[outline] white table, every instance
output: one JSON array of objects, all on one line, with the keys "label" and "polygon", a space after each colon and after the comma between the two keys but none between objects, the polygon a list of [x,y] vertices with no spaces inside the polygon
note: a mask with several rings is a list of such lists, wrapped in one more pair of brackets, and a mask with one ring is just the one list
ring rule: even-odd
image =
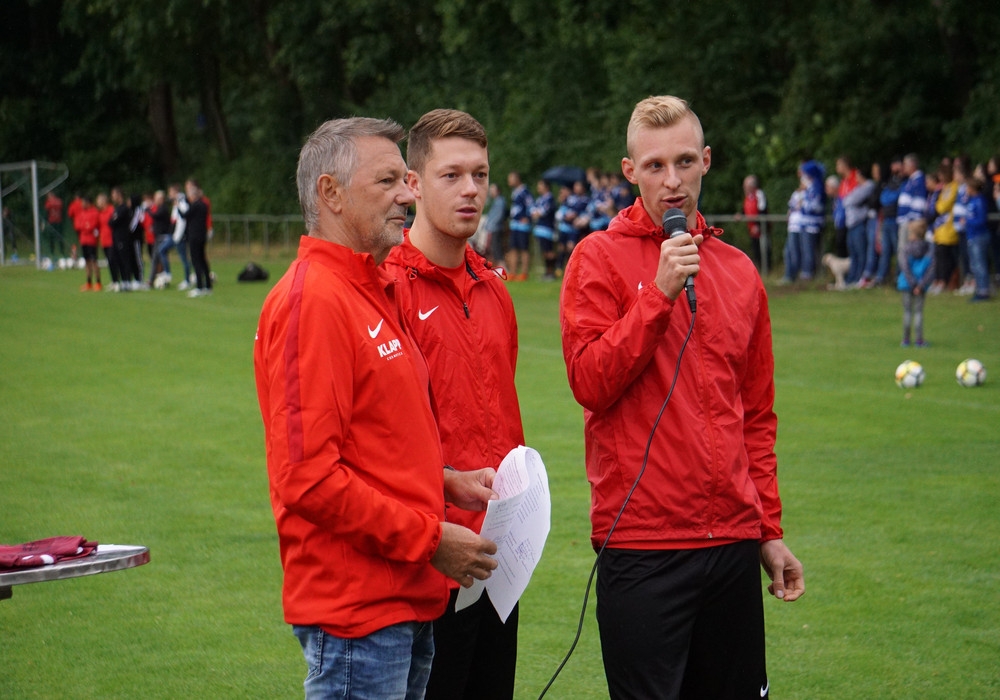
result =
[{"label": "white table", "polygon": [[58,562],[54,564],[19,570],[0,572],[0,600],[11,598],[13,586],[79,577],[131,568],[149,563],[149,550],[146,546],[105,544],[99,545],[95,553],[81,558]]}]

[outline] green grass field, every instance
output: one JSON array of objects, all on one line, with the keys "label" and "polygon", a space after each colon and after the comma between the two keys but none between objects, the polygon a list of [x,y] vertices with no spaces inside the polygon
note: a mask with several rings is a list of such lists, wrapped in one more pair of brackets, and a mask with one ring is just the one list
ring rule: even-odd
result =
[{"label": "green grass field", "polygon": [[[12,599],[0,602],[0,698],[300,698],[305,662],[281,614],[278,546],[268,499],[262,433],[252,375],[252,347],[257,314],[270,283],[247,285],[234,282],[245,259],[214,261],[220,280],[211,299],[188,299],[178,291],[120,294],[78,292],[83,272],[40,272],[25,266],[0,268],[0,543],[14,543],[60,534],[79,534],[104,543],[145,544],[152,562],[135,570],[15,588]],[[900,304],[895,291],[882,289],[845,293],[777,288],[772,291],[779,435],[777,442],[788,544],[805,564],[808,594],[794,605],[767,599],[769,673],[775,698],[987,698],[1000,693],[1000,302],[974,305],[948,295],[927,301],[927,349],[900,349]],[[589,546],[588,489],[583,470],[582,414],[569,393],[560,350],[556,284],[512,283],[521,334],[519,383],[527,440],[546,460],[553,500],[553,524],[544,558],[522,602],[517,698],[536,698],[572,642],[593,554]],[[592,598],[581,643],[547,698],[606,698]],[[981,359],[993,374],[982,388],[964,389],[954,381],[955,365],[967,356]],[[892,382],[895,365],[908,358],[922,361],[928,376],[923,387],[906,393]],[[289,261],[264,260],[274,282]]]}]

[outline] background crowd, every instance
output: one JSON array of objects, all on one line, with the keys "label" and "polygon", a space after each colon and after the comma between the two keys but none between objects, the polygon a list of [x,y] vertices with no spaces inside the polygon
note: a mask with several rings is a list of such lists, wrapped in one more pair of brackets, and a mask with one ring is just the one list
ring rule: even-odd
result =
[{"label": "background crowd", "polygon": [[[862,170],[845,155],[836,160],[831,174],[820,160],[803,160],[798,169],[799,183],[787,202],[787,235],[782,251],[784,270],[778,284],[813,281],[825,263],[833,277],[832,290],[862,289],[886,285],[905,287],[905,262],[899,259],[908,239],[911,222],[922,222],[932,262],[930,285],[916,293],[935,295],[948,290],[980,302],[991,297],[991,287],[1000,284],[1000,227],[988,218],[1000,209],[1000,155],[975,165],[968,156],[944,157],[934,170],[925,174],[916,153],[893,159],[886,170],[877,162]],[[596,169],[554,168],[555,177],[540,177],[532,193],[516,171],[508,174],[508,195],[494,182],[490,187],[490,203],[472,245],[495,264],[505,266],[512,281],[528,279],[533,238],[544,263],[543,280],[561,278],[566,260],[578,241],[592,231],[604,229],[617,212],[635,201],[632,189],[619,173],[606,173]],[[764,215],[769,214],[768,199],[754,174],[743,181],[744,198],[736,218],[745,223],[749,237],[749,255],[759,269],[772,269],[771,237],[762,236]]]},{"label": "background crowd", "polygon": [[[1000,209],[1000,155],[975,165],[968,156],[943,157],[934,169],[925,172],[916,153],[893,159],[887,169],[877,162],[860,169],[845,155],[836,160],[831,173],[820,160],[803,160],[798,169],[798,185],[787,202],[787,234],[780,255],[785,267],[778,283],[812,282],[826,265],[832,275],[831,290],[862,289],[890,284],[904,291],[905,274],[900,255],[907,242],[910,222],[921,221],[926,225],[931,283],[916,295],[936,295],[948,290],[976,302],[988,299],[1000,281],[1000,227],[989,218]],[[112,280],[108,289],[118,291],[168,288],[173,280],[168,252],[175,248],[184,270],[178,288],[199,297],[210,292],[212,279],[204,249],[212,231],[211,204],[193,179],[183,185],[173,185],[165,192],[128,197],[117,187],[94,198],[78,194],[64,212],[80,243],[68,246],[63,235],[64,205],[51,191],[45,198],[46,224],[42,233],[42,251],[61,266],[73,266],[82,255],[89,275],[83,289],[103,289],[96,254],[102,251]],[[489,202],[472,246],[495,264],[504,266],[512,281],[528,280],[534,250],[540,255],[542,280],[561,279],[567,259],[578,241],[592,231],[605,229],[613,217],[636,199],[632,187],[616,172],[561,166],[547,170],[530,189],[516,170],[508,174],[506,191],[494,182],[489,187]],[[748,254],[760,270],[772,270],[771,236],[763,235],[769,201],[755,174],[743,179],[743,200],[737,215],[749,235]],[[4,216],[8,255],[17,260],[16,237],[9,237],[14,226],[6,206]],[[201,202],[189,216],[190,202]],[[195,227],[187,231],[192,215]]]},{"label": "background crowd", "polygon": [[532,241],[536,241],[544,265],[543,280],[550,281],[562,277],[566,262],[578,241],[592,231],[604,230],[617,213],[634,202],[635,196],[631,187],[618,172],[604,172],[592,167],[585,170],[574,168],[553,168],[536,181],[533,195],[517,171],[509,172],[507,182],[510,192],[508,201],[496,183],[490,185],[490,200],[472,245],[495,264],[506,266],[509,280],[526,281],[530,273]]},{"label": "background crowd", "polygon": [[[933,170],[925,173],[916,153],[892,160],[885,176],[880,163],[873,163],[867,170],[856,167],[846,155],[837,159],[833,173],[827,176],[825,166],[814,159],[802,163],[799,170],[800,183],[788,202],[788,234],[783,252],[785,271],[781,283],[812,280],[817,272],[817,260],[823,260],[835,276],[832,289],[866,288],[890,283],[905,291],[904,248],[914,226],[930,246],[927,253],[933,269],[929,286],[916,292],[934,295],[950,290],[975,302],[991,298],[991,284],[1000,281],[1000,229],[988,220],[1000,202],[1000,156],[974,166],[968,156],[944,157]],[[823,235],[828,212],[832,221],[832,236],[824,247]]]},{"label": "background crowd", "polygon": [[[72,269],[81,260],[86,271],[86,281],[80,291],[105,291],[121,292],[168,288],[173,280],[169,252],[175,249],[183,267],[183,276],[176,287],[192,297],[206,296],[211,293],[213,279],[206,253],[206,245],[212,234],[211,204],[195,180],[189,179],[184,185],[172,184],[167,191],[126,196],[120,186],[111,188],[110,193],[100,192],[93,197],[84,193],[76,193],[64,212],[63,202],[53,191],[47,194],[45,200],[46,222],[42,232],[43,252],[48,254],[49,265]],[[102,282],[99,250],[103,254],[111,281],[106,288]],[[66,220],[72,226],[76,240],[67,246],[64,230]]]}]

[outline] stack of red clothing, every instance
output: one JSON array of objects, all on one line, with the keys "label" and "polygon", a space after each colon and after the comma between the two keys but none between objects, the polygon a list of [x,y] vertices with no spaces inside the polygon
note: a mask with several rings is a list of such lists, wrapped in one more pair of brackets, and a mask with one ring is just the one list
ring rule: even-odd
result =
[{"label": "stack of red clothing", "polygon": [[0,545],[0,571],[7,570],[15,570],[52,564],[61,561],[87,556],[97,551],[98,543],[87,541],[83,536],[58,536],[15,545]]}]

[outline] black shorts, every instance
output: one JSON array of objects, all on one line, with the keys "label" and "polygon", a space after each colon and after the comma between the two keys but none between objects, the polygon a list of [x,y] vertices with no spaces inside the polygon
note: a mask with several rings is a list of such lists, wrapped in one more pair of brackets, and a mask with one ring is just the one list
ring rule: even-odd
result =
[{"label": "black shorts", "polygon": [[529,248],[531,236],[531,231],[521,231],[511,230],[509,238],[509,248],[513,250],[520,250],[527,251]]},{"label": "black shorts", "polygon": [[695,550],[605,550],[598,569],[597,610],[605,669],[611,698],[638,698],[738,700],[767,698],[769,686],[766,674],[763,605],[758,542],[745,542]]},{"label": "black shorts", "polygon": [[89,261],[93,261],[97,259],[97,249],[96,245],[81,245],[81,253],[84,260]]}]

